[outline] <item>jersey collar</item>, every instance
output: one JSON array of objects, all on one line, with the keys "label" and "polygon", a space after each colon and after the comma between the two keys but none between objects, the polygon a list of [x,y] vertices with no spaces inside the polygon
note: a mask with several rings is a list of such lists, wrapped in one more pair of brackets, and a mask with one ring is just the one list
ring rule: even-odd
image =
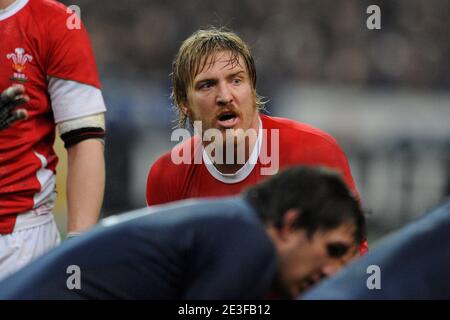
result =
[{"label": "jersey collar", "polygon": [[4,20],[12,16],[22,9],[29,1],[30,0],[17,0],[10,5],[4,9],[0,9],[0,21]]},{"label": "jersey collar", "polygon": [[238,183],[242,181],[248,177],[254,168],[257,162],[260,153],[262,141],[262,133],[263,131],[261,118],[258,116],[259,122],[259,126],[257,140],[250,155],[249,159],[244,165],[244,166],[235,173],[231,174],[225,174],[220,172],[213,164],[211,160],[203,147],[202,148],[203,163],[204,163],[209,173],[216,179],[224,183],[231,184]]}]

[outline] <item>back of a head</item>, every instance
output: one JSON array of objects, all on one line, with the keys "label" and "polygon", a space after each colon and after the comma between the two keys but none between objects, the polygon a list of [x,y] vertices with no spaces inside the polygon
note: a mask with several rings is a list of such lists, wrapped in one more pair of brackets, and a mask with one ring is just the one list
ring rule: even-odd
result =
[{"label": "back of a head", "polygon": [[339,173],[330,169],[298,166],[286,169],[261,183],[246,190],[244,197],[254,205],[260,217],[266,224],[271,223],[276,227],[280,228],[285,213],[291,209],[297,209],[300,213],[294,227],[306,229],[308,235],[312,235],[317,230],[330,230],[347,223],[354,224],[356,228],[355,235],[355,240],[360,243],[365,237],[365,219],[358,202],[341,177]]}]

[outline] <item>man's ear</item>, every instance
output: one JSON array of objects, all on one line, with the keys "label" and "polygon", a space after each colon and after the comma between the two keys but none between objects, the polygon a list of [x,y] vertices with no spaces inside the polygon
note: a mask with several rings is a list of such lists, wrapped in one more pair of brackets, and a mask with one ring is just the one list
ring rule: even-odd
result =
[{"label": "man's ear", "polygon": [[297,209],[289,209],[284,215],[282,219],[282,222],[280,230],[280,235],[282,239],[286,239],[296,230],[295,226],[294,226],[296,222],[300,215],[300,211]]},{"label": "man's ear", "polygon": [[182,113],[187,117],[189,117],[189,110],[188,103],[186,102],[184,103],[182,103],[180,107]]}]

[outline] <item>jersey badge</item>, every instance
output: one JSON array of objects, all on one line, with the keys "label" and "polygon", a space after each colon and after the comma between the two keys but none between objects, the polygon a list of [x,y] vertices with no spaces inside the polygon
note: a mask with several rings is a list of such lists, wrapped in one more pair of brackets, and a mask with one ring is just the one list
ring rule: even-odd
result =
[{"label": "jersey badge", "polygon": [[14,71],[13,76],[9,80],[24,82],[28,81],[28,79],[24,73],[26,66],[26,62],[30,62],[34,59],[33,58],[30,54],[26,54],[24,49],[22,48],[16,48],[14,53],[10,53],[6,55],[7,59],[11,59],[13,63],[12,62],[12,67]]}]

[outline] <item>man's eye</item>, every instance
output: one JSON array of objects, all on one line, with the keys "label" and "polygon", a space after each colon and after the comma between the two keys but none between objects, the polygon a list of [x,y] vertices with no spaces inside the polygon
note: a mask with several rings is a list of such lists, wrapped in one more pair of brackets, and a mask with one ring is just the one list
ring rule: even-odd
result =
[{"label": "man's eye", "polygon": [[243,81],[239,78],[234,78],[233,81],[234,84],[239,84]]},{"label": "man's eye", "polygon": [[205,82],[199,85],[199,89],[206,89],[212,87],[213,83],[211,82]]},{"label": "man's eye", "polygon": [[344,244],[328,244],[327,247],[327,251],[329,256],[334,258],[338,258],[344,256],[347,252],[349,250],[349,246]]}]

